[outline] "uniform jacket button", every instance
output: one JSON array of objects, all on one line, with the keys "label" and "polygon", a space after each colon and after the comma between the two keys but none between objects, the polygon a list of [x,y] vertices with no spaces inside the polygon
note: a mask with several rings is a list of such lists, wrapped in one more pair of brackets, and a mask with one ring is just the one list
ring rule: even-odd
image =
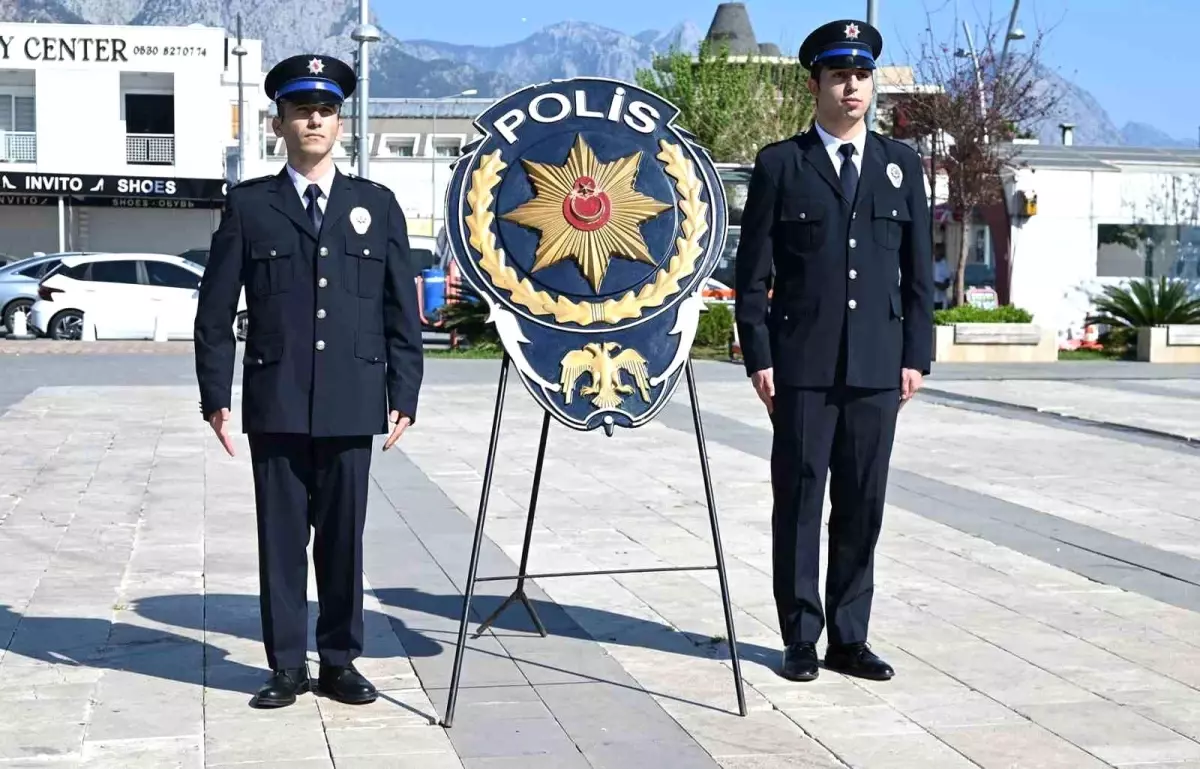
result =
[{"label": "uniform jacket button", "polygon": [[277,251],[275,249],[271,249],[269,253],[270,253],[271,256],[275,256],[277,255]]},{"label": "uniform jacket button", "polygon": [[325,345],[324,341],[320,340],[318,340],[315,346],[318,351],[324,350],[325,346]]},{"label": "uniform jacket button", "polygon": [[857,275],[857,271],[853,269],[852,268],[849,272],[849,278],[852,280],[856,279]]},{"label": "uniform jacket button", "polygon": [[319,309],[316,314],[317,318],[319,319],[323,319],[326,317],[326,313],[324,309]]},{"label": "uniform jacket button", "polygon": [[366,255],[370,256],[370,249],[368,248],[364,248],[363,250],[363,254]]},{"label": "uniform jacket button", "polygon": [[329,252],[328,248],[324,246],[322,246],[319,251],[320,256],[327,256]]},{"label": "uniform jacket button", "polygon": [[323,288],[327,286],[328,282],[326,278],[322,277],[323,278],[320,278],[318,282],[318,286]]},{"label": "uniform jacket button", "polygon": [[851,298],[848,302],[848,307],[852,310],[856,308],[857,304],[856,300],[852,299]]},{"label": "uniform jacket button", "polygon": [[849,247],[851,248],[855,248],[856,246],[856,239],[852,238],[849,241]]}]

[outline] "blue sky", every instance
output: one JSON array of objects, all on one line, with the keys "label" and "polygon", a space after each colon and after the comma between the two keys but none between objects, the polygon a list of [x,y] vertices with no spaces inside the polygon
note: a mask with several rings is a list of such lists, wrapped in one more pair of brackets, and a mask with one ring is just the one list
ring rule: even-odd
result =
[{"label": "blue sky", "polygon": [[[1118,127],[1131,120],[1153,124],[1177,138],[1195,141],[1200,135],[1200,86],[1195,79],[1193,49],[1185,42],[1200,25],[1200,3],[1195,0],[1021,0],[1018,23],[1031,38],[1037,28],[1048,30],[1043,60],[1062,74],[1092,92]],[[390,33],[402,39],[424,38],[464,44],[496,45],[518,41],[546,25],[567,20],[589,21],[629,33],[668,28],[689,19],[706,31],[717,3],[709,0],[604,0],[590,3],[525,0],[498,3],[493,0],[459,0],[454,3],[416,3],[405,0],[372,0],[370,7]],[[933,15],[935,32],[948,37],[956,27],[955,16],[977,22],[991,14],[1000,25],[1006,24],[1012,0],[877,0],[879,23],[885,42],[883,58],[890,63],[904,63],[906,50],[917,52],[928,12]],[[776,42],[785,50],[794,51],[810,29],[833,18],[866,14],[866,0],[818,3],[793,0],[747,0],[746,4],[760,42]],[[1184,44],[1169,44],[1176,34]]]}]

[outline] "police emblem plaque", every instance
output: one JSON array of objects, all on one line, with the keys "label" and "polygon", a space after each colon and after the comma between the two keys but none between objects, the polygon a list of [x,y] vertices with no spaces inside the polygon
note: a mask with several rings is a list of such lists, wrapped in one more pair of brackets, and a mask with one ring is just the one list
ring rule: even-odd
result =
[{"label": "police emblem plaque", "polygon": [[[477,581],[516,580],[514,591],[477,626],[477,638],[510,606],[519,601],[542,637],[548,633],[524,590],[527,579],[657,571],[663,568],[531,574],[526,570],[551,419],[579,431],[639,427],[652,421],[670,399],[681,378],[687,379],[716,558],[715,565],[669,567],[670,571],[717,570],[740,716],[747,713],[713,488],[690,355],[703,305],[702,291],[724,248],[727,212],[724,190],[709,153],[674,123],[679,110],[657,96],[634,85],[608,79],[582,77],[529,86],[497,101],[474,122],[483,136],[455,162],[445,202],[447,241],[463,279],[486,304],[504,350],[443,725],[452,726],[465,649],[471,601]],[[476,576],[510,365],[544,411],[519,571],[513,576]]]},{"label": "police emblem plaque", "polygon": [[497,101],[475,121],[483,137],[456,162],[446,195],[447,237],[463,279],[485,300],[505,351],[531,395],[561,423],[580,430],[638,427],[653,419],[675,391],[691,351],[703,302],[700,294],[724,247],[727,214],[723,188],[708,152],[673,124],[679,110],[653,93],[620,81],[582,77],[527,87]]}]

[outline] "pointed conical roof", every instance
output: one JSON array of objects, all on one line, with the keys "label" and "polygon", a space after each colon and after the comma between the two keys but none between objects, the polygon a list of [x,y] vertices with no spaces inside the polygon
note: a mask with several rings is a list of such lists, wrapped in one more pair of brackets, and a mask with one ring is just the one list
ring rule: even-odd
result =
[{"label": "pointed conical roof", "polygon": [[759,49],[745,4],[741,2],[728,2],[718,5],[705,40],[716,45],[727,45],[730,53],[736,55],[759,54]]}]

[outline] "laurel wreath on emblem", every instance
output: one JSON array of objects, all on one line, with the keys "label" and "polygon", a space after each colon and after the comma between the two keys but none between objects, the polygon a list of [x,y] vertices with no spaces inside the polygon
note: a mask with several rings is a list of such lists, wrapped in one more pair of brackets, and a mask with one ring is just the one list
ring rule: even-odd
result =
[{"label": "laurel wreath on emblem", "polygon": [[465,198],[472,211],[466,218],[471,244],[481,255],[480,264],[496,286],[509,292],[513,301],[538,316],[552,315],[558,323],[573,322],[585,327],[594,323],[612,323],[639,317],[643,310],[659,306],[679,288],[680,280],[691,274],[702,251],[700,241],[709,228],[706,221],[707,205],[701,200],[702,183],[696,174],[692,163],[679,145],[660,140],[661,151],[655,156],[664,163],[666,172],[675,182],[684,219],[681,225],[682,236],[675,239],[677,252],[669,261],[667,268],[658,272],[653,282],[644,286],[636,293],[631,290],[618,299],[608,299],[603,302],[576,302],[535,289],[528,279],[519,278],[515,270],[506,264],[504,251],[496,246],[496,236],[492,229],[495,214],[490,210],[494,199],[492,192],[501,180],[499,172],[506,167],[499,149],[483,157],[479,166],[471,175],[471,185]]}]

